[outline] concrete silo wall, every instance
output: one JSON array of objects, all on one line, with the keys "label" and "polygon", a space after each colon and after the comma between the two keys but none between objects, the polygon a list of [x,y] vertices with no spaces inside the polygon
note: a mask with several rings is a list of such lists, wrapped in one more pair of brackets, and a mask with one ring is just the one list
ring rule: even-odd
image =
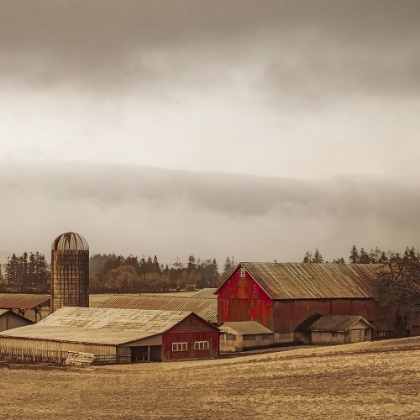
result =
[{"label": "concrete silo wall", "polygon": [[89,250],[54,250],[53,248],[51,258],[51,275],[52,303],[51,310],[53,312],[63,306],[84,307],[89,307]]}]

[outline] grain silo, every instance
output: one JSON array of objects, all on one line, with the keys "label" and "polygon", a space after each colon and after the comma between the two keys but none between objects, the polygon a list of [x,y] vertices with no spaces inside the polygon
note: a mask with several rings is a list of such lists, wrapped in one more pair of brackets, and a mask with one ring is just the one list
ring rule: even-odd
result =
[{"label": "grain silo", "polygon": [[52,244],[51,261],[51,290],[52,294],[51,305],[51,312],[55,311],[63,306],[82,307],[89,307],[89,247],[85,238],[77,233],[67,232],[57,237]]}]

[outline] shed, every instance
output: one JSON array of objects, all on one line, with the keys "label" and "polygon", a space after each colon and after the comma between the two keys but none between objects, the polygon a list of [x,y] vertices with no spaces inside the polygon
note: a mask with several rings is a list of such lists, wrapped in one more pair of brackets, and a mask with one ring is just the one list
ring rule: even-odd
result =
[{"label": "shed", "polygon": [[0,293],[0,308],[5,309],[10,309],[18,312],[20,315],[25,316],[27,311],[29,310],[33,311],[33,319],[36,323],[38,319],[42,319],[42,309],[50,306],[51,296],[46,294],[29,294],[7,293]]},{"label": "shed", "polygon": [[[210,323],[217,325],[217,298],[197,297],[193,296],[189,297],[160,296],[156,295],[114,295],[98,306],[105,308],[137,309],[150,310],[175,311],[188,311],[193,312]],[[217,296],[212,293],[205,291],[206,295]]]},{"label": "shed", "polygon": [[331,315],[339,315],[362,316],[379,330],[394,330],[394,314],[387,309],[378,305],[374,298],[374,285],[381,265],[365,264],[366,265],[352,264],[269,263],[241,262],[217,290],[218,304],[218,324],[242,321],[257,321],[274,332],[274,343],[291,343],[300,341],[295,329],[314,312]]},{"label": "shed", "polygon": [[375,327],[362,317],[358,316],[330,315],[315,315],[298,327],[298,330],[309,335],[312,344],[338,344],[353,343],[367,341],[371,341],[374,335]]},{"label": "shed", "polygon": [[240,322],[227,322],[220,325],[219,328],[221,332],[220,339],[220,352],[236,352],[246,350],[271,346],[273,343],[273,332],[256,321],[244,321]]},{"label": "shed", "polygon": [[69,307],[62,307],[45,319],[36,324],[0,333],[0,358],[17,358],[21,360],[44,361],[63,363],[69,351],[95,354],[96,362],[115,362],[160,361],[211,358],[219,357],[219,330],[214,326],[193,313],[185,311],[172,311]]},{"label": "shed", "polygon": [[33,324],[34,322],[15,313],[9,309],[0,309],[0,332],[8,330]]}]

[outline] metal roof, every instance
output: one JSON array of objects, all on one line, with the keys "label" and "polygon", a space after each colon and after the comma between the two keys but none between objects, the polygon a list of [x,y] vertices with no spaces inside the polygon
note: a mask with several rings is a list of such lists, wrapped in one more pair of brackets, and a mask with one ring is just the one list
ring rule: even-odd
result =
[{"label": "metal roof", "polygon": [[335,298],[373,298],[373,283],[376,278],[380,265],[339,264],[331,263],[327,264],[309,263],[266,263],[244,262],[237,265],[243,267],[248,273],[263,289],[273,299],[312,299]]},{"label": "metal roof", "polygon": [[4,293],[0,295],[0,308],[9,309],[32,309],[39,306],[50,306],[50,295],[38,294],[20,294]]},{"label": "metal roof", "polygon": [[217,324],[217,299],[197,298],[195,296],[189,297],[158,296],[154,295],[136,295],[132,296],[122,295],[114,295],[100,305],[101,308],[114,308],[137,309],[172,311],[187,311],[194,312],[202,318],[211,323]]},{"label": "metal roof", "polygon": [[310,325],[306,327],[306,331],[314,331],[337,332],[344,332],[348,330],[360,321],[362,321],[368,327],[375,329],[372,325],[361,316],[330,315],[322,315]]},{"label": "metal roof", "polygon": [[230,334],[241,335],[247,335],[268,334],[273,334],[273,332],[264,326],[259,323],[255,321],[243,321],[241,322],[225,322],[219,326],[220,331]]},{"label": "metal roof", "polygon": [[52,243],[52,250],[67,251],[67,250],[84,251],[88,251],[89,249],[88,243],[85,238],[81,235],[73,232],[68,232],[58,236]]},{"label": "metal roof", "polygon": [[55,341],[115,345],[122,344],[163,333],[171,328],[190,315],[192,312],[182,311],[169,311],[98,308],[62,307],[43,320],[34,325],[18,328],[0,333],[0,337],[9,337]]},{"label": "metal roof", "polygon": [[217,295],[215,293],[217,289],[218,288],[205,288],[203,289],[198,291],[191,297],[194,298],[200,298],[213,299],[217,299]]}]

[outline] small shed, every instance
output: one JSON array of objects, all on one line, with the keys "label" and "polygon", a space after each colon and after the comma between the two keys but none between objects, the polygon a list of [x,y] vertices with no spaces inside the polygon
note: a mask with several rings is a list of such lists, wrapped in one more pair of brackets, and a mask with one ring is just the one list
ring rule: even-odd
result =
[{"label": "small shed", "polygon": [[367,341],[371,341],[374,335],[375,327],[361,316],[329,315],[314,315],[301,325],[299,329],[302,333],[306,332],[310,337],[310,342],[317,345],[328,344],[338,344],[353,343]]},{"label": "small shed", "polygon": [[221,332],[220,339],[220,352],[237,352],[251,349],[267,347],[273,345],[273,332],[256,321],[243,321],[241,322],[226,322],[219,326]]},{"label": "small shed", "polygon": [[19,315],[8,309],[0,309],[0,332],[8,330],[33,324],[32,321]]}]

